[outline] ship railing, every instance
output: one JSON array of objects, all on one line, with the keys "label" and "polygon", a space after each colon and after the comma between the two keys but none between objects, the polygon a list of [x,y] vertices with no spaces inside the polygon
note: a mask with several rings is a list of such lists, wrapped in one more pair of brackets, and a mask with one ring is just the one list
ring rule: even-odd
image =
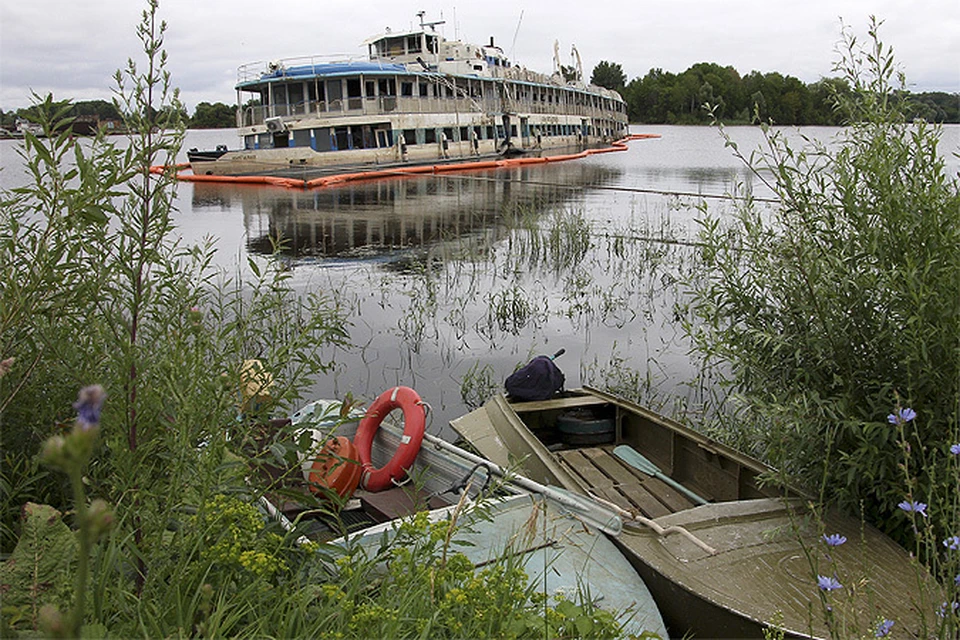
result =
[{"label": "ship railing", "polygon": [[562,114],[593,118],[605,117],[609,115],[597,107],[589,105],[564,105],[557,103],[534,103],[526,101],[507,100],[502,103],[492,97],[479,100],[467,98],[438,98],[383,95],[363,98],[355,97],[326,101],[306,101],[290,104],[259,105],[247,106],[242,109],[238,124],[242,127],[263,125],[266,119],[276,117],[291,119],[315,115],[319,117],[332,118],[365,115],[379,115],[395,113],[412,114],[435,114],[457,112],[465,114],[478,113],[477,107],[481,107],[483,114],[491,114],[503,111],[514,113],[520,112],[538,114]]},{"label": "ship railing", "polygon": [[280,72],[287,68],[336,63],[347,63],[366,59],[366,57],[346,54],[332,54],[330,55],[317,55],[286,58],[270,61],[258,61],[245,64],[238,67],[237,80],[238,84],[248,82],[260,80],[263,76]]}]

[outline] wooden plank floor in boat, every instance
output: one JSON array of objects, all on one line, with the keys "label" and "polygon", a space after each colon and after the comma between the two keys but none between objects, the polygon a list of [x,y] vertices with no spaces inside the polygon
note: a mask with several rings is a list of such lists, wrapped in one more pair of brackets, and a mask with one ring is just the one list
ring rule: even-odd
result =
[{"label": "wooden plank floor in boat", "polygon": [[557,454],[564,465],[585,481],[595,494],[627,510],[638,512],[649,518],[656,518],[695,506],[688,498],[662,481],[629,466],[612,453],[613,445],[557,451]]}]

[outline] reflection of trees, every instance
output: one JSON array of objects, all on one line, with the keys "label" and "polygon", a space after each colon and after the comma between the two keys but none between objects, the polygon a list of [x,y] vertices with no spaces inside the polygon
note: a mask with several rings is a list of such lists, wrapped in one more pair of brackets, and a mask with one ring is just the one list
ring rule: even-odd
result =
[{"label": "reflection of trees", "polygon": [[499,227],[502,213],[519,207],[538,212],[568,201],[578,193],[578,188],[611,183],[619,175],[619,170],[582,163],[569,163],[565,165],[519,167],[488,172],[381,180],[306,191],[253,188],[201,183],[194,185],[193,208],[224,207],[227,200],[242,206],[248,238],[248,251],[270,255],[277,246],[282,255],[294,259],[311,257],[324,258],[381,259],[388,254],[397,259],[405,253],[472,236],[479,236]]}]

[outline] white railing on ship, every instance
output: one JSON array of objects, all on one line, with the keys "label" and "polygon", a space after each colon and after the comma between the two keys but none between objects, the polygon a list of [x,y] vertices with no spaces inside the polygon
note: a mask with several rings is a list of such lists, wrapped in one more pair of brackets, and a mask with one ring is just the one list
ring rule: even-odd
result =
[{"label": "white railing on ship", "polygon": [[[366,56],[360,56],[344,54],[333,54],[331,55],[319,55],[285,58],[272,61],[260,61],[244,64],[238,68],[238,84],[259,80],[265,75],[271,74],[291,68],[309,66],[321,66],[326,64],[349,63],[361,61],[370,62]],[[393,63],[380,63],[392,65]]]},{"label": "white railing on ship", "polygon": [[[464,98],[430,98],[387,96],[380,96],[371,98],[348,98],[330,101],[306,101],[293,104],[260,105],[243,108],[239,125],[244,127],[264,124],[266,117],[298,118],[314,115],[318,117],[333,118],[362,115],[447,113],[475,114],[477,105],[482,106],[484,115],[500,113],[503,107],[499,100],[491,98],[480,101]],[[595,106],[583,105],[567,105],[543,103],[519,103],[508,100],[507,109],[513,112],[544,114],[571,115],[593,118],[609,117],[609,113]]]}]

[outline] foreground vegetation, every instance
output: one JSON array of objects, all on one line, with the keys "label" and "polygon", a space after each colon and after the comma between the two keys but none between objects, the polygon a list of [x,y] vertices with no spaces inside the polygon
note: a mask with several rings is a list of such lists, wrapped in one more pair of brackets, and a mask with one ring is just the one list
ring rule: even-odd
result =
[{"label": "foreground vegetation", "polygon": [[[32,184],[3,195],[0,223],[0,425],[2,429],[2,550],[10,556],[0,567],[3,637],[502,637],[613,636],[619,628],[610,614],[594,611],[588,599],[549,598],[527,585],[526,575],[507,559],[478,569],[448,547],[457,534],[453,522],[412,521],[371,554],[356,548],[297,544],[297,536],[264,519],[256,507],[259,490],[246,482],[256,461],[237,446],[272,411],[289,412],[313,376],[328,367],[319,350],[346,340],[346,320],[333,297],[299,294],[290,286],[289,273],[273,262],[249,260],[250,280],[212,270],[213,246],[178,245],[172,223],[173,175],[151,175],[149,166],[172,164],[183,133],[178,97],[167,74],[156,0],[151,0],[138,30],[146,56],[117,74],[117,107],[131,136],[122,148],[104,137],[74,141],[61,125],[72,107],[45,98],[34,110],[46,136],[27,135],[21,153]],[[273,384],[258,406],[241,403],[242,362],[255,356],[272,372]]]},{"label": "foreground vegetation", "polygon": [[743,194],[732,222],[706,215],[702,222],[702,266],[690,280],[689,331],[706,362],[718,365],[736,411],[731,423],[741,437],[739,442],[830,502],[838,503],[899,540],[938,575],[946,593],[941,637],[955,637],[958,627],[960,492],[960,184],[946,174],[937,127],[909,119],[895,93],[902,84],[890,50],[880,42],[874,22],[865,46],[847,32],[840,67],[852,92],[836,94],[837,109],[850,124],[830,147],[811,139],[796,149],[781,132],[765,127],[767,148],[742,159],[778,197],[770,207]]}]

